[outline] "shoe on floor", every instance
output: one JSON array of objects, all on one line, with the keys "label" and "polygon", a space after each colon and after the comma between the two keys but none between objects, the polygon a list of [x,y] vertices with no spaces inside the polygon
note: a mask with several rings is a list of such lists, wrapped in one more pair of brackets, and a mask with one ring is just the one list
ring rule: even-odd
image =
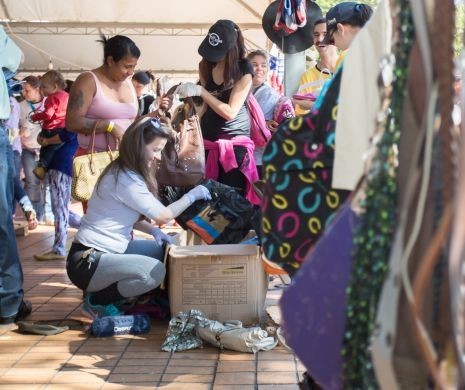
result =
[{"label": "shoe on floor", "polygon": [[20,305],[20,306],[16,315],[8,317],[0,317],[0,325],[12,324],[25,319],[28,315],[29,316],[32,311],[32,306],[31,302],[24,300],[23,300]]},{"label": "shoe on floor", "polygon": [[49,324],[37,323],[26,321],[17,321],[18,329],[19,333],[27,333],[41,335],[55,335],[63,332],[69,330],[69,326],[56,326]]},{"label": "shoe on floor", "polygon": [[82,305],[81,310],[82,314],[89,318],[89,319],[93,320],[100,317],[111,316],[116,316],[124,314],[124,312],[120,310],[117,306],[113,304],[103,305],[99,305],[91,304],[90,299],[91,301],[92,293],[87,293],[86,297]]},{"label": "shoe on floor", "polygon": [[46,175],[46,169],[40,165],[32,170],[33,174],[40,180],[44,180]]},{"label": "shoe on floor", "polygon": [[63,255],[58,254],[53,251],[51,251],[41,254],[37,254],[33,256],[35,260],[41,261],[54,260],[61,260],[65,259],[65,256]]}]

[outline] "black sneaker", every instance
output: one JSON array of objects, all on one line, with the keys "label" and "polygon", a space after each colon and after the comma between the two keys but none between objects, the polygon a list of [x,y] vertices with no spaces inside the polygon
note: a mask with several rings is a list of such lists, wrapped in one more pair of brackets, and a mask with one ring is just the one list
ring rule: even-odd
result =
[{"label": "black sneaker", "polygon": [[32,306],[31,302],[24,300],[23,300],[20,305],[18,312],[15,316],[5,317],[0,317],[0,325],[3,325],[15,323],[24,319],[29,316],[32,311]]}]

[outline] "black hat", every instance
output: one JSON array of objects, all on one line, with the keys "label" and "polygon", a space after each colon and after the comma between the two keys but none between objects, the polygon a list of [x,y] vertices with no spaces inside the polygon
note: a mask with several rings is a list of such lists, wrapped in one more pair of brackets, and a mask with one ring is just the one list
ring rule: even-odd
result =
[{"label": "black hat", "polygon": [[332,7],[326,14],[327,32],[325,39],[325,43],[330,43],[331,37],[333,33],[336,29],[338,23],[343,23],[347,21],[353,17],[359,10],[360,3],[355,2],[342,2]]},{"label": "black hat", "polygon": [[229,20],[219,20],[211,26],[207,35],[198,48],[198,52],[205,60],[212,62],[217,62],[223,59],[227,53],[237,42],[238,33],[233,22]]},{"label": "black hat", "polygon": [[306,15],[307,21],[306,25],[297,29],[294,33],[288,34],[282,30],[276,31],[273,27],[275,23],[279,4],[279,0],[276,0],[269,5],[265,11],[262,20],[263,29],[270,40],[278,46],[283,53],[292,54],[304,51],[313,45],[313,30],[315,21],[324,17],[319,6],[314,2],[310,0],[306,0]]}]

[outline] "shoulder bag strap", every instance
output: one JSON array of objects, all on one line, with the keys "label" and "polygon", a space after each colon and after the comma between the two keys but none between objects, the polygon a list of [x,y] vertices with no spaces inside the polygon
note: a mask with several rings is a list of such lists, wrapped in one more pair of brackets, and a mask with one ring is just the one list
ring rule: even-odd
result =
[{"label": "shoulder bag strap", "polygon": [[98,126],[99,120],[96,120],[93,126],[92,132],[91,135],[91,139],[87,149],[87,154],[90,154],[90,162],[92,165],[94,151],[94,147],[96,130]]}]

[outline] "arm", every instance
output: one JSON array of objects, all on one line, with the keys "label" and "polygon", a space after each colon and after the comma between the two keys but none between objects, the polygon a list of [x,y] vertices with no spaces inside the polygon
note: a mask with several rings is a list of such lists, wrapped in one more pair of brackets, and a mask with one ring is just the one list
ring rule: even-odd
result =
[{"label": "arm", "polygon": [[148,116],[156,118],[160,118],[170,113],[169,112],[169,111],[172,106],[174,97],[173,95],[163,95],[163,97],[161,97],[159,106],[156,110],[152,111],[144,116]]},{"label": "arm", "polygon": [[149,222],[145,220],[143,220],[136,222],[134,225],[134,229],[135,229],[142,232],[147,234],[151,234],[154,227],[154,225]]},{"label": "arm", "polygon": [[178,200],[165,207],[148,189],[146,184],[141,178],[129,173],[120,173],[118,179],[116,194],[121,202],[126,206],[136,211],[140,214],[153,220],[160,225],[165,224],[178,216],[194,202],[201,199],[211,199],[209,191],[204,187],[200,185],[192,189]]},{"label": "arm", "polygon": [[165,244],[172,244],[173,242],[172,237],[166,234],[158,227],[153,225],[146,220],[142,220],[134,223],[134,229],[144,232],[144,233],[152,235],[155,241],[159,246],[163,246]]},{"label": "arm", "polygon": [[206,104],[212,108],[217,114],[227,120],[231,120],[235,118],[239,112],[240,109],[244,103],[250,91],[252,84],[252,76],[249,74],[244,74],[234,86],[231,93],[230,98],[228,103],[223,103],[215,97],[202,86],[201,93],[200,95]]},{"label": "arm", "polygon": [[32,115],[31,116],[31,120],[34,122],[42,121],[47,120],[51,120],[56,111],[56,107],[58,103],[56,98],[52,95],[46,99],[46,100],[44,104],[44,111],[40,112],[37,112]]},{"label": "arm", "polygon": [[55,144],[59,144],[67,142],[73,138],[77,136],[73,133],[64,129],[65,130],[61,130],[58,134],[51,136],[53,137],[45,138],[43,137],[39,134],[37,138],[37,142],[42,146],[46,146]]},{"label": "arm", "polygon": [[[66,128],[73,132],[88,135],[92,133],[96,120],[87,118],[86,115],[94,97],[96,90],[95,82],[92,75],[88,73],[83,73],[76,79],[71,88],[66,115]],[[96,129],[96,133],[105,133],[109,127],[111,121],[106,119],[104,120],[98,120],[98,125]],[[123,130],[115,124],[110,134],[117,140],[121,140],[123,134]]]},{"label": "arm", "polygon": [[311,100],[296,99],[292,98],[294,99],[291,99],[294,106],[298,106],[297,105],[301,108],[305,110],[310,110],[313,106],[315,102]]}]

